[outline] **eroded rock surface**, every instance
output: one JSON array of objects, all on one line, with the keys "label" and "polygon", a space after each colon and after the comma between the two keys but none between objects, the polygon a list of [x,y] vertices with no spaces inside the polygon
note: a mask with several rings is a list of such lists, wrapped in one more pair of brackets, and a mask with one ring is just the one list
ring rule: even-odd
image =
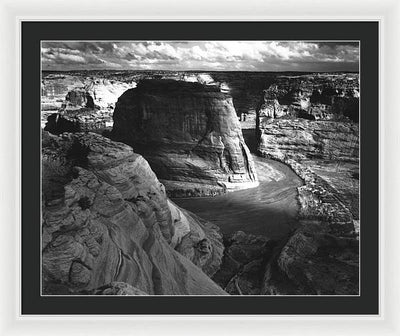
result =
[{"label": "eroded rock surface", "polygon": [[310,81],[270,86],[264,93],[263,101],[257,114],[258,151],[261,155],[286,163],[304,181],[304,185],[297,187],[300,210],[298,216],[300,226],[285,239],[279,242],[266,266],[261,294],[276,295],[357,295],[359,290],[359,243],[358,238],[359,216],[359,185],[358,181],[359,149],[358,100],[358,82],[343,75],[344,80],[339,83],[332,81],[329,86],[324,81],[319,88],[314,78],[313,85],[309,85]]},{"label": "eroded rock surface", "polygon": [[259,295],[261,292],[266,265],[270,257],[275,246],[275,242],[263,236],[259,236],[245,233],[241,231],[237,232],[225,239],[225,250],[222,264],[220,270],[214,275],[213,280],[215,281],[231,295]]},{"label": "eroded rock surface", "polygon": [[[46,76],[42,84],[42,123],[45,124],[46,130],[54,134],[59,134],[63,132],[68,132],[91,131],[102,130],[112,126],[112,113],[116,102],[119,96],[128,89],[135,86],[136,82],[123,82],[116,80],[101,77],[97,78],[82,76],[76,76],[66,75],[64,76]],[[72,124],[77,126],[73,129],[69,126]]]},{"label": "eroded rock surface", "polygon": [[[280,241],[266,267],[261,294],[274,295],[358,295],[359,283],[358,197],[350,184],[348,186],[353,197],[347,198],[332,185],[305,165],[287,157],[284,161],[304,180],[304,185],[298,187],[298,197],[300,209],[298,215],[300,226],[285,239]],[[357,207],[352,207],[353,199],[357,199]]]},{"label": "eroded rock surface", "polygon": [[302,226],[291,235],[285,244],[276,249],[275,254],[267,265],[263,285],[261,289],[261,294],[272,295],[359,295],[359,241],[353,237],[342,237],[336,234],[332,234],[328,223],[315,220],[302,220]]},{"label": "eroded rock surface", "polygon": [[84,292],[83,293],[83,294],[94,295],[108,295],[129,296],[143,296],[148,295],[148,294],[139,289],[136,288],[126,283],[122,282],[113,282],[109,284],[90,291]]},{"label": "eroded rock surface", "polygon": [[308,160],[350,161],[357,163],[359,154],[359,129],[358,124],[349,122],[319,121],[312,121],[301,119],[274,119],[260,117],[259,128],[259,145],[258,149],[262,155],[266,155],[281,160],[288,158],[301,162]]},{"label": "eroded rock surface", "polygon": [[281,76],[276,79],[264,93],[258,109],[260,116],[264,117],[277,118],[285,116],[292,117],[300,117],[312,120],[342,120],[346,119],[358,122],[359,116],[359,79],[358,74],[322,75],[316,74],[293,76]]},{"label": "eroded rock surface", "polygon": [[216,227],[210,223],[200,220],[188,212],[181,209],[167,199],[164,187],[159,181],[144,158],[136,153],[127,145],[115,142],[94,133],[63,134],[59,137],[44,133],[42,154],[43,162],[43,253],[43,292],[47,294],[70,293],[93,290],[114,282],[123,282],[147,294],[179,294],[224,295],[224,291],[209,278],[220,266],[223,248],[221,238]]},{"label": "eroded rock surface", "polygon": [[172,80],[142,80],[136,88],[126,91],[117,102],[114,115],[113,139],[132,145],[134,149],[145,157],[170,194],[176,197],[185,196],[206,196],[222,193],[227,189],[248,187],[257,185],[257,178],[252,158],[243,138],[231,97],[223,92],[216,86]]}]

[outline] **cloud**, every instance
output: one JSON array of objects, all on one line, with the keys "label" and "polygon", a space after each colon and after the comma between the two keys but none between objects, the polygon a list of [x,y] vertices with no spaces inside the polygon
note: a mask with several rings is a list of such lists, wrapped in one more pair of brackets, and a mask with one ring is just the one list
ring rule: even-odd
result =
[{"label": "cloud", "polygon": [[62,41],[58,42],[42,42],[42,59],[43,69],[71,70],[76,69],[119,69],[192,70],[217,70],[276,71],[338,71],[338,66],[346,70],[358,70],[359,56],[359,48],[356,42],[263,41],[175,41],[169,42],[165,41],[91,42],[86,41],[78,42]]}]

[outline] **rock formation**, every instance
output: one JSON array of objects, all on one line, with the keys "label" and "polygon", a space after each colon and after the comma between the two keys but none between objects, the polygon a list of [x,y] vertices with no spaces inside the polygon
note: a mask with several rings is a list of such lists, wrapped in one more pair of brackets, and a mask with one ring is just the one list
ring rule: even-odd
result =
[{"label": "rock formation", "polygon": [[[124,78],[124,80],[119,80],[111,76],[110,79],[107,73],[101,73],[88,76],[88,73],[76,73],[72,72],[71,74],[50,74],[44,73],[42,83],[42,110],[50,110],[57,111],[64,106],[68,105],[73,108],[86,107],[90,108],[96,105],[101,109],[113,109],[119,96],[129,88],[135,87],[136,83],[129,78]],[[93,99],[93,105],[90,104]],[[89,106],[86,104],[89,100]]]},{"label": "rock formation", "polygon": [[53,134],[59,134],[63,132],[96,131],[100,131],[112,126],[112,113],[116,102],[119,96],[128,89],[135,86],[137,83],[126,83],[116,80],[104,78],[96,78],[73,76],[68,75],[61,77],[47,77],[43,80],[42,91],[42,108],[43,114],[42,123],[46,122],[45,129]]},{"label": "rock formation", "polygon": [[284,76],[278,77],[274,83],[264,91],[258,110],[260,117],[278,118],[283,117],[298,117],[313,120],[349,120],[358,122],[359,114],[359,89],[358,74],[353,74],[349,75],[343,74],[341,75],[316,75]]},{"label": "rock formation", "polygon": [[66,132],[92,132],[103,133],[112,123],[110,121],[111,117],[111,113],[102,111],[96,108],[94,109],[84,107],[76,109],[68,109],[60,110],[59,112],[51,114],[47,117],[47,121],[45,125],[44,130],[56,135]]},{"label": "rock formation", "polygon": [[135,150],[146,158],[157,175],[165,185],[170,195],[177,197],[211,195],[223,192],[227,189],[248,187],[257,185],[256,173],[251,156],[243,138],[239,122],[230,96],[221,92],[217,86],[205,85],[197,83],[169,80],[142,80],[136,88],[126,91],[119,99],[115,108],[112,138],[132,145]]},{"label": "rock formation", "polygon": [[[47,119],[46,130],[59,136],[43,133],[43,294],[131,295],[176,294],[223,295],[341,295],[358,294],[359,258],[359,185],[358,181],[359,149],[359,89],[358,74],[255,74],[241,73],[215,73],[211,75],[196,73],[152,71],[137,73],[95,73],[90,77],[85,73],[47,75],[43,80],[42,121]],[[292,189],[293,203],[298,202],[299,211],[293,210],[292,218],[295,223],[282,235],[274,238],[233,231],[241,227],[241,222],[222,240],[218,228],[167,199],[165,188],[171,197],[217,195],[230,189],[257,186],[257,179],[252,159],[244,140],[230,94],[234,97],[236,110],[240,112],[242,124],[253,130],[256,123],[257,140],[252,149],[262,156],[283,162],[302,179]],[[113,124],[111,117],[116,99],[112,137],[121,144],[95,134],[78,132],[99,131]],[[259,172],[260,181],[268,172],[263,165],[263,173]],[[261,99],[255,98],[266,86]]]},{"label": "rock formation", "polygon": [[261,294],[268,295],[359,295],[359,241],[353,237],[344,237],[330,232],[329,223],[316,220],[303,220],[300,228],[295,231],[286,242],[282,242],[273,255],[267,265],[261,290]]},{"label": "rock formation", "polygon": [[300,207],[299,216],[300,227],[293,232],[286,240],[281,241],[267,265],[261,293],[269,295],[283,294],[294,295],[357,295],[359,290],[359,257],[358,204],[355,212],[351,206],[334,187],[306,166],[293,160],[289,159],[284,161],[304,180],[305,185],[297,188]]},{"label": "rock formation", "polygon": [[358,92],[354,81],[348,81],[345,75],[340,83],[323,81],[318,87],[319,78],[313,78],[299,82],[295,90],[296,81],[291,81],[290,86],[274,85],[264,92],[262,103],[257,114],[257,133],[259,141],[258,150],[260,154],[287,164],[304,181],[304,185],[297,188],[300,208],[298,216],[300,226],[285,239],[279,242],[267,263],[260,293],[268,295],[357,295],[359,291],[359,249],[358,232],[359,214],[358,193],[359,135],[358,116]]},{"label": "rock formation", "polygon": [[210,223],[202,220],[178,207],[166,197],[164,186],[158,180],[146,161],[125,144],[114,142],[97,134],[89,133],[64,134],[59,137],[44,132],[43,137],[42,158],[43,172],[42,193],[43,197],[42,258],[43,292],[47,294],[90,292],[114,282],[123,282],[146,294],[173,294],[224,295],[224,291],[209,278],[218,270],[221,262],[223,247],[218,229]]},{"label": "rock formation", "polygon": [[299,118],[297,119],[273,119],[260,116],[258,132],[259,140],[258,150],[262,154],[282,161],[286,158],[298,161],[315,160],[334,160],[358,162],[359,148],[359,124],[348,122],[320,121],[311,121]]},{"label": "rock formation", "polygon": [[89,92],[83,89],[74,89],[70,91],[66,94],[65,100],[66,102],[64,108],[69,109],[73,109],[86,108],[91,109],[95,108],[94,100],[92,96],[91,96]]},{"label": "rock formation", "polygon": [[224,256],[220,270],[213,276],[213,280],[223,288],[231,295],[260,295],[265,272],[265,266],[271,256],[276,243],[263,236],[258,236],[250,234],[246,234],[242,231],[238,231],[224,240],[225,246]]},{"label": "rock formation", "polygon": [[144,292],[126,283],[122,282],[113,282],[109,284],[95,289],[90,291],[84,291],[78,294],[95,295],[106,295],[129,296],[140,296],[149,295]]},{"label": "rock formation", "polygon": [[213,280],[231,295],[357,295],[359,290],[359,246],[357,222],[347,204],[341,201],[337,192],[332,186],[315,173],[293,160],[286,161],[305,182],[303,186],[298,187],[298,197],[300,209],[298,215],[298,226],[284,238],[272,240],[265,237],[248,234],[239,231],[229,237],[224,238],[225,249],[221,267],[217,273],[213,276]]}]

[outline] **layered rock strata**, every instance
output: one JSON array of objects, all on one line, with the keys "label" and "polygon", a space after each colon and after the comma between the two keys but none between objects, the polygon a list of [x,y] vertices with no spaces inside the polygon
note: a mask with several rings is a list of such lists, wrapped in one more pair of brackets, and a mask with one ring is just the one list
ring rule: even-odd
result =
[{"label": "layered rock strata", "polygon": [[337,192],[325,181],[317,175],[293,160],[287,160],[286,164],[290,165],[300,177],[304,179],[305,184],[298,187],[299,212],[298,217],[298,226],[284,238],[275,240],[260,236],[237,232],[231,236],[224,239],[225,251],[220,270],[213,276],[214,280],[231,295],[359,295],[359,255],[358,224],[347,205],[338,198]]},{"label": "layered rock strata", "polygon": [[299,227],[285,239],[280,241],[266,264],[265,272],[260,293],[268,295],[357,295],[359,291],[359,243],[358,239],[359,219],[358,191],[359,139],[358,112],[358,87],[356,82],[343,75],[341,83],[323,81],[318,85],[319,78],[305,81],[284,81],[269,87],[264,93],[257,116],[258,153],[262,155],[286,163],[304,181],[304,185],[297,188],[300,209],[298,215]]},{"label": "layered rock strata", "polygon": [[230,96],[222,92],[215,86],[171,80],[142,80],[136,88],[126,91],[119,99],[115,108],[112,138],[132,145],[135,150],[146,158],[157,175],[165,185],[170,195],[175,197],[186,196],[206,196],[218,194],[230,189],[257,186],[257,178],[251,155],[244,141],[239,122]]},{"label": "layered rock strata", "polygon": [[110,80],[105,78],[84,78],[73,76],[66,76],[61,78],[45,79],[42,86],[42,123],[46,123],[45,126],[46,130],[54,134],[59,134],[63,132],[71,132],[71,124],[75,124],[74,131],[92,131],[101,130],[112,126],[112,113],[116,102],[119,96],[128,89],[135,86],[137,83],[126,83],[114,80]]},{"label": "layered rock strata", "polygon": [[320,121],[313,121],[302,119],[273,119],[260,116],[257,130],[259,139],[258,151],[263,155],[278,159],[282,161],[286,159],[293,159],[299,162],[303,162],[309,160],[318,160],[358,162],[359,152],[359,124],[348,122]]},{"label": "layered rock strata", "polygon": [[217,227],[178,207],[166,197],[164,186],[158,180],[145,159],[125,144],[114,142],[97,134],[89,133],[64,134],[59,137],[44,133],[42,154],[43,174],[42,192],[43,196],[42,257],[43,294],[90,292],[114,282],[123,282],[146,294],[221,295],[226,293],[209,278],[217,271],[221,262],[223,247]]},{"label": "layered rock strata", "polygon": [[348,204],[341,199],[340,195],[335,188],[304,165],[292,159],[285,159],[286,163],[304,180],[305,185],[298,188],[298,195],[300,206],[299,217],[300,227],[291,234],[286,241],[281,241],[267,265],[261,293],[269,295],[283,294],[304,295],[359,295],[359,254],[358,223]]},{"label": "layered rock strata", "polygon": [[344,74],[342,75],[320,76],[322,75],[284,76],[278,77],[275,82],[271,84],[269,88],[265,90],[258,109],[261,116],[276,118],[285,116],[292,117],[300,117],[312,120],[342,120],[347,119],[358,122],[359,116],[359,87],[358,74],[354,74],[348,75]]},{"label": "layered rock strata", "polygon": [[60,110],[59,112],[50,114],[47,118],[47,120],[44,126],[44,130],[53,134],[58,135],[65,132],[94,132],[102,134],[110,131],[112,126],[112,119],[110,110],[105,112],[96,108],[88,108],[84,107],[77,109],[69,109]]}]

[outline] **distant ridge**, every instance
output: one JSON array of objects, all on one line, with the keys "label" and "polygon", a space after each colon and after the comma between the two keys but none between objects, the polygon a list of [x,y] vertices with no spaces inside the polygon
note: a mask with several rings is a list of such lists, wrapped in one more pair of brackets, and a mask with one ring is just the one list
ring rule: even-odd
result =
[{"label": "distant ridge", "polygon": [[78,70],[56,70],[42,69],[42,72],[51,73],[96,73],[100,72],[117,73],[125,72],[136,73],[267,73],[276,74],[280,73],[291,74],[289,73],[298,74],[310,74],[321,73],[319,74],[328,73],[359,73],[359,71],[305,71],[247,71],[239,70],[241,71],[231,70],[195,70],[138,70],[126,69],[122,70],[104,69]]}]

